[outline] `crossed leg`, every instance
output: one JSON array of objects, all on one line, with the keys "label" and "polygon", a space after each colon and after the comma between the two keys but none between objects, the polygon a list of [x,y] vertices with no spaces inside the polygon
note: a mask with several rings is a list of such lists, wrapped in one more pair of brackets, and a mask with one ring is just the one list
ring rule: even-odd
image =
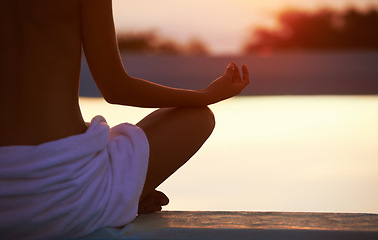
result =
[{"label": "crossed leg", "polygon": [[191,158],[200,148],[208,138],[214,129],[215,123],[214,117],[210,109],[206,107],[199,107],[197,108],[172,108],[160,109],[155,111],[140,121],[137,125],[143,129],[148,139],[150,147],[150,153],[148,169],[145,184],[140,199],[139,208],[138,213],[148,213],[161,210],[161,206],[168,204],[169,200],[164,194],[155,190],[158,186]]}]

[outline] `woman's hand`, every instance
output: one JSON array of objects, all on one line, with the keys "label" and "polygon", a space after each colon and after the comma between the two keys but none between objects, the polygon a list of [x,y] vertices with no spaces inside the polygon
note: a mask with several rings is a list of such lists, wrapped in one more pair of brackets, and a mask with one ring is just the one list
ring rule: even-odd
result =
[{"label": "woman's hand", "polygon": [[220,77],[214,81],[205,89],[204,89],[206,96],[209,100],[210,104],[218,102],[232,97],[241,93],[241,92],[249,83],[249,73],[246,65],[242,65],[242,72],[243,74],[241,78],[240,72],[238,68],[234,62],[231,62],[227,67],[225,73]]}]

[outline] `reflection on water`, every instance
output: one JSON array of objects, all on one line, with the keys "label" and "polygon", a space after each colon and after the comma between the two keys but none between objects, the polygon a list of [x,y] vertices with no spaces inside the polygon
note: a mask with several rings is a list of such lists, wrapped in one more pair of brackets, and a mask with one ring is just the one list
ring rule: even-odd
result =
[{"label": "reflection on water", "polygon": [[[200,151],[181,169],[158,188],[171,197],[171,204],[164,209],[171,210],[229,210],[252,211],[310,211],[378,213],[378,96],[273,96],[271,97],[239,97],[211,106],[217,118],[217,126],[212,136]],[[88,122],[95,114],[103,114],[111,126],[126,121],[134,123],[153,110],[108,105],[101,99],[80,98],[84,117]]]}]

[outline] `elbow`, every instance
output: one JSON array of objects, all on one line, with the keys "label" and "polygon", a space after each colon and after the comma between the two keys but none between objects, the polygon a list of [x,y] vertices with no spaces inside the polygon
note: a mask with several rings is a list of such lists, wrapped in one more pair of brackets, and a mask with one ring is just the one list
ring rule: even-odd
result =
[{"label": "elbow", "polygon": [[99,84],[99,89],[103,97],[107,103],[112,104],[127,105],[128,99],[128,93],[130,88],[128,78],[120,78],[115,77],[110,79],[122,79],[122,81],[106,81],[106,84],[100,85]]},{"label": "elbow", "polygon": [[117,91],[114,89],[99,88],[101,94],[106,102],[110,104],[119,104],[120,101],[118,95]]},{"label": "elbow", "polygon": [[106,102],[110,104],[118,104],[118,100],[117,102],[116,99],[103,94],[103,97]]},{"label": "elbow", "polygon": [[109,93],[104,93],[102,92],[103,97],[106,102],[113,105],[129,105],[127,106],[133,105],[133,100],[131,96],[126,92],[128,91],[121,91],[120,88]]},{"label": "elbow", "polygon": [[114,94],[106,94],[102,93],[104,99],[107,103],[116,105],[125,104],[123,103],[122,103],[121,99]]}]

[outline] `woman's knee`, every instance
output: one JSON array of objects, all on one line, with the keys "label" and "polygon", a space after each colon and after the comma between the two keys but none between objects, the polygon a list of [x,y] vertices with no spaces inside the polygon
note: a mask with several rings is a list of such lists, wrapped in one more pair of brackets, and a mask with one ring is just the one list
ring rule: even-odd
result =
[{"label": "woman's knee", "polygon": [[161,109],[157,110],[149,115],[137,124],[137,125],[143,129],[149,138],[156,136],[160,138],[162,134],[167,135],[168,132],[175,132],[179,131],[182,132],[186,132],[194,134],[199,133],[205,137],[210,136],[215,126],[215,120],[213,112],[207,107],[193,107],[189,108],[173,108]]},{"label": "woman's knee", "polygon": [[214,114],[210,108],[206,107],[202,108],[202,109],[204,116],[204,120],[207,125],[208,125],[209,129],[213,130],[215,126],[215,118]]},{"label": "woman's knee", "polygon": [[196,121],[198,125],[197,126],[205,129],[210,135],[213,130],[215,126],[215,118],[213,113],[211,109],[207,107],[197,107],[199,108],[194,108],[192,109],[193,113],[190,113],[196,118],[195,121]]}]

